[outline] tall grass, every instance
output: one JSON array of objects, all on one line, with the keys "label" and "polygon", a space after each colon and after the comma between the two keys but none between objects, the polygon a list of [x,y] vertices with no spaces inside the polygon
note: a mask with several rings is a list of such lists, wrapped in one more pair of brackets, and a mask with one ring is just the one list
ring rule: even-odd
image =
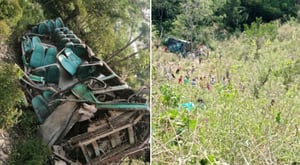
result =
[{"label": "tall grass", "polygon": [[[298,44],[300,39],[299,24],[294,22],[288,22],[278,28],[276,37],[273,41],[265,38],[259,50],[260,59],[255,59],[255,50],[249,37],[243,34],[238,38],[232,38],[223,42],[216,42],[217,48],[206,61],[200,64],[190,59],[178,59],[175,54],[166,53],[161,50],[153,50],[152,56],[154,72],[152,104],[152,127],[153,131],[152,144],[152,164],[285,164],[300,163],[300,136],[299,132],[300,126],[300,61],[299,48]],[[178,64],[184,69],[190,69],[192,65],[196,66],[196,71],[191,74],[191,78],[203,76],[209,73],[215,76],[217,81],[210,90],[196,86],[178,84],[178,76],[186,74],[182,71],[175,79],[164,77],[164,67],[170,67],[174,73]],[[195,103],[195,107],[190,112],[179,106],[189,101]],[[222,77],[226,77],[226,73],[229,74],[230,80],[226,87],[223,86]],[[162,100],[166,98],[170,99],[179,98],[172,104]],[[206,107],[197,102],[197,98],[203,98]],[[162,86],[173,92],[162,92]],[[156,67],[159,62],[160,68]]]}]

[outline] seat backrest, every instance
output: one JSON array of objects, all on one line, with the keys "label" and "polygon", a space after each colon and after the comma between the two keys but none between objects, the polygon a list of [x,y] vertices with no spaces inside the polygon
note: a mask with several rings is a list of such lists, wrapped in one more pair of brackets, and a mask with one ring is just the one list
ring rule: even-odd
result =
[{"label": "seat backrest", "polygon": [[40,123],[43,123],[50,114],[51,113],[49,109],[47,103],[48,105],[48,103],[42,95],[39,95],[37,96],[32,99],[32,105],[35,112]]},{"label": "seat backrest", "polygon": [[31,55],[30,62],[29,61],[29,66],[34,67],[34,68],[37,67],[43,66],[44,62],[43,64],[44,61],[45,51],[44,47],[38,44],[39,45],[36,45]]},{"label": "seat backrest", "polygon": [[62,54],[58,55],[58,60],[64,69],[72,76],[76,73],[78,67],[82,62],[81,58],[78,57],[71,49],[67,48],[64,50],[64,54]]},{"label": "seat backrest", "polygon": [[46,83],[51,83],[58,84],[60,79],[60,70],[58,65],[56,64],[51,64],[53,65],[49,65],[37,68],[32,70],[31,74],[37,77],[43,78],[43,81]]},{"label": "seat backrest", "polygon": [[46,83],[53,83],[57,84],[59,83],[60,75],[60,71],[58,66],[56,65],[52,65],[48,67],[47,66],[45,78]]},{"label": "seat backrest", "polygon": [[64,27],[64,24],[61,18],[59,17],[55,19],[55,26],[56,28],[60,28]]},{"label": "seat backrest", "polygon": [[99,102],[95,96],[94,95],[92,91],[88,89],[86,85],[80,84],[78,84],[74,86],[71,91],[72,91],[73,94],[77,97],[83,100],[89,101],[91,102],[95,102],[99,103]]},{"label": "seat backrest", "polygon": [[57,50],[55,47],[49,47],[46,51],[46,53],[43,64],[44,66],[47,65],[52,64],[56,62],[56,58]]},{"label": "seat backrest", "polygon": [[88,56],[88,52],[87,47],[85,44],[77,44],[72,42],[68,42],[65,47],[68,48],[70,48],[74,53],[80,57],[86,57]]},{"label": "seat backrest", "polygon": [[41,34],[49,34],[50,33],[50,29],[47,23],[45,22],[43,22],[39,24],[38,27],[38,33]]}]

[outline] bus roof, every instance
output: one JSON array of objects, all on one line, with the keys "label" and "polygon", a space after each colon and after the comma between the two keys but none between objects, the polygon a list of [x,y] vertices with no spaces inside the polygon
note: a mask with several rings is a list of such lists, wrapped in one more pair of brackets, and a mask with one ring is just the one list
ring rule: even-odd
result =
[{"label": "bus roof", "polygon": [[191,43],[192,42],[180,39],[173,37],[168,37],[167,40],[169,39],[173,39],[181,42],[187,43]]}]

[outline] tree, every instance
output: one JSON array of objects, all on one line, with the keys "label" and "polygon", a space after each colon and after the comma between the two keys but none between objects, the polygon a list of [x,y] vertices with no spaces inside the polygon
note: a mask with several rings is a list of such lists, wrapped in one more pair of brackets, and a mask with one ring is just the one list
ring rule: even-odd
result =
[{"label": "tree", "polygon": [[252,1],[241,0],[241,6],[243,6],[248,9],[247,10],[249,14],[249,18],[247,20],[247,25],[256,20],[256,17],[261,17],[264,22],[269,22],[276,19],[281,19],[287,16],[296,16],[297,8],[296,9],[296,4],[294,0],[250,0]]},{"label": "tree", "polygon": [[225,22],[225,28],[230,31],[240,30],[243,28],[243,24],[245,24],[249,16],[249,14],[246,7],[242,6],[241,4],[241,0],[230,0],[228,1],[227,1],[223,8],[221,13],[225,15],[224,24]]},{"label": "tree", "polygon": [[219,19],[215,16],[215,12],[224,4],[224,0],[217,0],[213,1],[209,0],[197,0],[199,1],[191,0],[186,0],[180,4],[181,13],[177,15],[176,20],[172,23],[173,29],[171,30],[171,34],[180,38],[191,41],[192,42],[197,41],[202,43],[206,43],[213,34],[212,35],[214,29],[213,24],[216,19]]},{"label": "tree", "polygon": [[163,0],[165,1],[157,0],[153,0],[152,3],[151,9],[152,13],[152,22],[156,27],[157,25],[160,34],[160,38],[162,38],[164,34],[165,34],[171,31],[172,27],[172,23],[176,17],[177,15],[181,13],[180,4],[182,2],[184,2],[184,0]]}]

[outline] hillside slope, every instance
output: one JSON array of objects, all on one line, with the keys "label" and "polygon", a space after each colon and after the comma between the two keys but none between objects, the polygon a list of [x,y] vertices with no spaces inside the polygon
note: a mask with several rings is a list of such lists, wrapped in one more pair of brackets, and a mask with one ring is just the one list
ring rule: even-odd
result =
[{"label": "hillside slope", "polygon": [[[282,25],[275,23],[276,29],[275,37],[267,36],[255,38],[242,33],[239,37],[234,37],[223,42],[215,41],[216,49],[211,52],[208,59],[199,64],[198,59],[189,58],[185,59],[179,58],[174,54],[164,52],[162,48],[153,49],[152,59],[153,75],[152,117],[153,141],[152,150],[153,164],[208,164],[213,163],[222,164],[285,164],[300,163],[300,108],[300,57],[298,44],[300,39],[299,23],[291,21]],[[189,81],[186,85],[178,83],[179,76],[189,76]],[[190,109],[186,106],[190,101],[195,106]],[[179,65],[181,70],[177,75],[175,71]],[[196,71],[191,72],[193,65]],[[196,79],[193,86],[192,79]],[[255,44],[256,38],[259,42]]]}]

